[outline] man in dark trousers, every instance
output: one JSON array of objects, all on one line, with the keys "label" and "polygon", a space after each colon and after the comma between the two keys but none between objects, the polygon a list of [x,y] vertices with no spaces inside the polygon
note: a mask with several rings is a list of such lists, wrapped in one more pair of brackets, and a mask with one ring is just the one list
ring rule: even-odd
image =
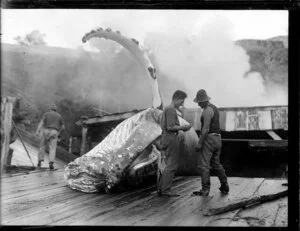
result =
[{"label": "man in dark trousers", "polygon": [[161,122],[162,133],[161,140],[162,154],[162,158],[165,162],[165,167],[160,178],[158,182],[158,190],[157,192],[159,196],[180,196],[177,194],[171,194],[171,188],[172,182],[176,171],[178,167],[179,155],[179,149],[178,132],[181,130],[185,131],[190,129],[191,127],[189,124],[180,126],[177,114],[176,109],[179,110],[179,107],[183,105],[187,95],[184,91],[177,90],[173,95],[171,104],[164,108],[162,115]]},{"label": "man in dark trousers", "polygon": [[41,121],[38,126],[36,133],[36,135],[39,135],[41,131],[42,132],[41,137],[41,141],[38,156],[38,167],[41,167],[41,162],[44,161],[44,156],[46,145],[48,145],[49,149],[49,169],[53,171],[54,167],[53,164],[55,159],[57,144],[58,137],[61,132],[61,131],[65,129],[64,122],[61,115],[57,112],[57,108],[55,104],[50,105],[50,111],[45,113],[42,118]]},{"label": "man in dark trousers", "polygon": [[210,166],[215,170],[221,184],[220,191],[225,194],[229,193],[229,188],[225,171],[223,167],[220,162],[220,156],[222,144],[220,131],[219,114],[217,107],[209,102],[210,98],[207,94],[205,90],[202,89],[197,92],[196,98],[194,100],[203,110],[201,117],[201,130],[199,140],[195,151],[200,151],[200,153],[197,166],[197,170],[200,174],[201,178],[202,188],[200,191],[193,192],[193,194],[203,196],[208,196],[210,189]]}]

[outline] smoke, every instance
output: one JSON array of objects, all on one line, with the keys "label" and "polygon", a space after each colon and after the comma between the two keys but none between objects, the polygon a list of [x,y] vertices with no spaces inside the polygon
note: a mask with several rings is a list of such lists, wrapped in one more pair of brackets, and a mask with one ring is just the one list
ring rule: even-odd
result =
[{"label": "smoke", "polygon": [[144,44],[150,48],[155,56],[157,64],[162,72],[169,77],[182,83],[182,90],[186,90],[188,97],[185,104],[186,107],[194,107],[198,106],[192,102],[198,89],[206,89],[207,93],[212,99],[211,101],[220,107],[230,107],[239,106],[243,107],[250,106],[266,106],[276,104],[287,104],[287,89],[278,87],[275,84],[273,89],[269,88],[260,74],[251,72],[245,76],[246,73],[250,70],[249,57],[244,49],[234,43],[230,37],[231,25],[226,19],[220,16],[215,16],[200,25],[195,25],[194,29],[188,33],[183,33],[175,28],[166,31],[168,32],[152,33],[148,34]]}]

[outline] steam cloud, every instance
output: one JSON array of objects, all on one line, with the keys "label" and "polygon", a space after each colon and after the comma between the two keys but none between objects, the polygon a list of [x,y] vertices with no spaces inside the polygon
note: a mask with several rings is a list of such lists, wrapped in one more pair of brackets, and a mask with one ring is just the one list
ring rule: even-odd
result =
[{"label": "steam cloud", "polygon": [[199,29],[188,34],[171,29],[164,33],[152,33],[147,36],[145,43],[152,51],[155,55],[157,64],[162,72],[168,76],[181,82],[188,95],[185,105],[187,107],[196,107],[197,105],[192,101],[199,89],[206,89],[207,93],[212,99],[211,101],[220,107],[234,107],[281,105],[287,105],[287,86],[282,86],[275,84],[271,85],[264,80],[260,74],[251,72],[245,76],[245,74],[250,70],[249,57],[244,49],[237,45],[230,39],[230,35],[226,29],[230,29],[230,25],[224,18],[216,17],[210,20]]}]

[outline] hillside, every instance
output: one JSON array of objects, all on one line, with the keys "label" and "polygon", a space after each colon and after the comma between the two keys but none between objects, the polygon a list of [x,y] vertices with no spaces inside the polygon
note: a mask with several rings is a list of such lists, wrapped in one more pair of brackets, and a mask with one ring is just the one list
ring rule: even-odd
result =
[{"label": "hillside", "polygon": [[251,72],[259,72],[265,81],[266,87],[272,87],[275,85],[281,86],[287,88],[288,84],[288,36],[279,36],[266,40],[253,40],[255,39],[240,40],[236,41],[236,44],[244,48],[251,59],[249,61],[251,66],[250,70],[247,74]]}]

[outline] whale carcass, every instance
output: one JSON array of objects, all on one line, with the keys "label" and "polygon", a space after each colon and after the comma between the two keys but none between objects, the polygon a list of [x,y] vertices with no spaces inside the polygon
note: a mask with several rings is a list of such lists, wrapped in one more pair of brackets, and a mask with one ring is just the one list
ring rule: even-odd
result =
[{"label": "whale carcass", "polygon": [[[149,78],[152,89],[152,107],[145,110],[125,120],[121,123],[103,140],[91,150],[82,156],[69,163],[65,169],[64,177],[69,187],[75,190],[89,193],[101,191],[109,192],[121,189],[125,186],[139,186],[144,180],[150,176],[156,176],[159,164],[161,163],[160,140],[161,133],[160,122],[162,111],[162,101],[160,96],[155,68],[147,55],[146,51],[141,48],[135,39],[129,39],[121,35],[118,31],[114,32],[110,29],[103,30],[101,27],[85,35],[82,40],[85,42],[93,38],[103,38],[112,40],[124,46],[137,60],[144,69]],[[197,155],[195,152],[195,148],[198,138],[195,131],[192,127],[189,131],[180,133],[180,165],[177,173],[182,173],[186,171],[192,172],[195,168]],[[189,123],[179,116],[179,120],[180,124]]]}]

